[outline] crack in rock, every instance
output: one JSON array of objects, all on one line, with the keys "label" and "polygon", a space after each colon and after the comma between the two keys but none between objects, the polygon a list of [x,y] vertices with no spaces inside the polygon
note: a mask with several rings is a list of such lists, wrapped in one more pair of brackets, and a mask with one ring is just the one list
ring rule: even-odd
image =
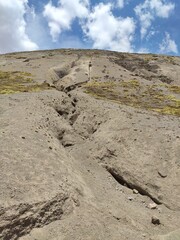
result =
[{"label": "crack in rock", "polygon": [[19,205],[15,205],[11,207],[2,209],[0,211],[0,239],[5,240],[16,240],[20,237],[29,233],[34,228],[40,228],[62,218],[63,215],[68,215],[73,211],[74,205],[78,205],[76,201],[72,198],[65,194],[61,193],[50,200],[32,204],[24,203]]},{"label": "crack in rock", "polygon": [[132,190],[135,189],[139,192],[139,194],[146,196],[147,196],[153,201],[157,204],[162,204],[162,202],[158,199],[150,194],[150,193],[141,186],[138,185],[138,184],[131,182],[127,180],[121,175],[117,172],[117,170],[112,167],[106,166],[105,167],[107,170],[116,181],[120,184],[127,187],[128,188]]}]

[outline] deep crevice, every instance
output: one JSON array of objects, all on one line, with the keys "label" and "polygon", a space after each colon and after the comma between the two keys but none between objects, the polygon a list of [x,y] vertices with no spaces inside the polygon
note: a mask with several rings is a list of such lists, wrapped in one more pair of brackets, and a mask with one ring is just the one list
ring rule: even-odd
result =
[{"label": "deep crevice", "polygon": [[64,143],[66,144],[62,144],[65,148],[70,147],[74,145],[73,143]]},{"label": "deep crevice", "polygon": [[65,118],[68,114],[68,112],[63,110],[57,110],[56,108],[56,112],[61,116],[65,116]]},{"label": "deep crevice", "polygon": [[153,201],[157,204],[162,204],[162,202],[157,199],[157,198],[153,196],[147,191],[140,186],[131,182],[127,181],[123,176],[119,175],[115,169],[110,167],[106,166],[106,169],[117,182],[121,185],[125,186],[130,189],[132,189],[130,190],[136,189],[139,193],[140,194],[144,196],[147,196]]}]

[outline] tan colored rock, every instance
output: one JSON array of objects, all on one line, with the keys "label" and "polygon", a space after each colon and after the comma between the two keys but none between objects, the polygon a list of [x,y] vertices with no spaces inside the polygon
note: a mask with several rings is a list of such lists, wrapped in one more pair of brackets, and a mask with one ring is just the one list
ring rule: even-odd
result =
[{"label": "tan colored rock", "polygon": [[[17,81],[22,80],[24,75],[30,75],[33,81],[29,84],[40,84],[46,82],[55,88],[32,92],[19,86],[19,92],[8,94],[0,94],[0,240],[68,240],[73,239],[102,240],[130,240],[137,236],[139,240],[154,236],[162,235],[172,231],[180,226],[179,211],[180,207],[179,170],[179,134],[180,136],[178,109],[167,109],[167,101],[172,104],[179,96],[177,92],[179,84],[180,61],[178,57],[173,57],[119,53],[93,50],[55,50],[53,51],[41,51],[0,55],[0,92],[14,90],[17,85],[10,86],[4,83],[5,80],[11,82],[13,76],[20,72],[22,77],[13,78]],[[160,220],[163,224],[158,227],[150,224],[150,210],[144,206],[151,202],[161,206]],[[91,79],[86,85],[89,60],[92,62]],[[162,177],[162,169],[168,169],[167,177]],[[138,189],[138,194],[131,196],[134,189]],[[172,94],[174,97],[171,103]]]},{"label": "tan colored rock", "polygon": [[139,193],[138,190],[134,189],[133,188],[133,192],[134,194],[138,194]]},{"label": "tan colored rock", "polygon": [[157,204],[155,203],[150,203],[150,205],[149,203],[147,207],[150,209],[156,209],[157,208]]}]

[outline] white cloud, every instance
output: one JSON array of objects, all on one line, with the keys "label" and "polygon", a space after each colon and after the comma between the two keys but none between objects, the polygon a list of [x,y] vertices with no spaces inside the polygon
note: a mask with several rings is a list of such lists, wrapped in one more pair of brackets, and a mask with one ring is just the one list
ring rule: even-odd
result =
[{"label": "white cloud", "polygon": [[160,51],[160,52],[165,54],[168,53],[175,53],[177,54],[178,52],[178,48],[174,40],[171,39],[170,34],[166,32],[165,34],[165,38],[163,39],[161,44],[159,45]]},{"label": "white cloud", "polygon": [[159,31],[157,31],[152,28],[148,33],[146,37],[146,39],[147,41],[151,39],[151,38],[159,33]]},{"label": "white cloud", "polygon": [[123,8],[124,6],[124,0],[117,0],[117,5],[119,8]]},{"label": "white cloud", "polygon": [[[116,0],[116,7],[121,9],[125,7],[125,5],[130,4],[128,3],[132,0]],[[112,1],[108,1],[110,2]],[[112,4],[113,3],[111,3],[111,4]]]},{"label": "white cloud", "polygon": [[38,49],[38,48],[37,44],[32,41],[26,33],[26,24],[27,24],[24,18],[24,16],[26,12],[26,5],[28,1],[29,0],[0,0],[0,53],[13,52],[13,51],[34,50]]},{"label": "white cloud", "polygon": [[[89,7],[89,0],[59,0],[58,6],[54,6],[50,1],[46,6],[45,4],[43,15],[48,20],[48,24],[50,29],[50,33],[54,42],[58,41],[58,38],[62,32],[67,30],[71,30],[72,24],[76,17],[78,19],[84,33],[87,38],[93,42],[93,48],[101,48],[122,51],[132,51],[132,47],[131,44],[133,39],[133,35],[135,30],[135,24],[133,20],[129,17],[125,18],[118,18],[113,15],[112,10],[114,8],[114,4],[109,3],[105,4],[101,3],[95,6],[91,13]],[[125,2],[119,0],[120,7]]]},{"label": "white cloud", "polygon": [[90,13],[88,19],[87,23],[83,26],[83,29],[85,34],[89,39],[93,41],[93,48],[114,50],[126,52],[133,51],[132,44],[131,46],[133,39],[133,35],[135,31],[135,24],[132,18],[126,17],[128,18],[118,18],[113,15],[112,10],[113,6],[109,3],[110,4],[106,4],[100,3],[99,5],[95,6],[94,11]]},{"label": "white cloud", "polygon": [[42,15],[43,14],[36,14],[35,9],[34,7],[28,7],[27,5],[26,17],[26,21],[27,23],[26,28],[26,32],[31,38],[34,42],[35,42],[43,49],[51,48],[52,44],[51,38],[49,35],[49,33],[47,23]]},{"label": "white cloud", "polygon": [[174,11],[175,4],[170,2],[168,3],[167,1],[161,0],[152,0],[148,3],[150,4],[150,8],[155,11],[155,12],[158,17],[166,18],[170,17],[169,16],[172,12],[173,9]]},{"label": "white cloud", "polygon": [[137,5],[135,8],[135,12],[140,21],[141,27],[141,37],[144,38],[147,33],[148,29],[151,25],[153,20],[157,17],[164,18],[168,18],[174,9],[175,8],[175,4],[166,0],[144,0],[146,1],[142,4]]},{"label": "white cloud", "polygon": [[74,19],[77,18],[81,19],[87,17],[88,15],[88,7],[89,3],[88,0],[59,0],[58,5],[57,7],[52,5],[52,2],[50,2],[46,5],[45,5],[43,14],[47,19],[50,30],[50,33],[53,39],[53,41],[57,41],[58,37],[64,29],[65,30],[69,30],[71,29],[71,25]]}]

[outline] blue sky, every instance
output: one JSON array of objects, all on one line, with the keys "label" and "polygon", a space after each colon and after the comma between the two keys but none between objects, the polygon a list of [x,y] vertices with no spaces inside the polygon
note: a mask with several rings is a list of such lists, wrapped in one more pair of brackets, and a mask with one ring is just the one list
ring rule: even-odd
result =
[{"label": "blue sky", "polygon": [[44,49],[67,48],[90,48],[113,50],[123,52],[155,53],[175,55],[180,55],[180,14],[180,1],[176,0],[141,0],[137,1],[131,0],[113,0],[115,1],[105,0],[100,1],[92,0],[33,0],[0,0],[0,53]]}]

